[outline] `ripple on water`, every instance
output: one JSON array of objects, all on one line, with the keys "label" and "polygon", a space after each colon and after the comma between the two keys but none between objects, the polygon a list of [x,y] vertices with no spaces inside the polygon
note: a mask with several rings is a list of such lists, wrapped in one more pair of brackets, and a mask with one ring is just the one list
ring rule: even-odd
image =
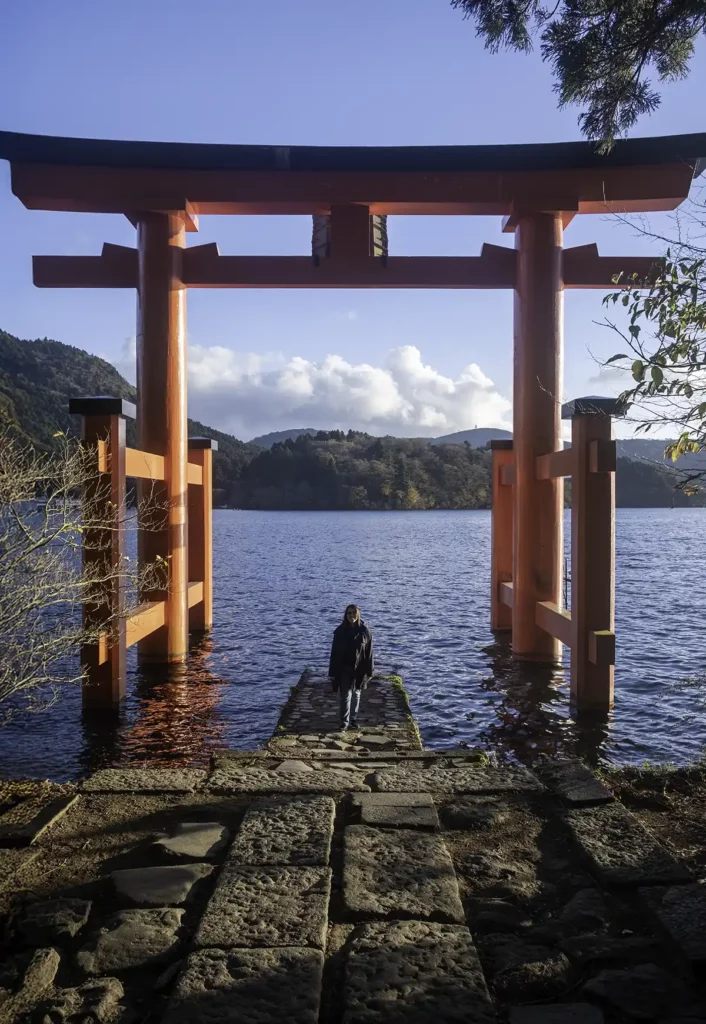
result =
[{"label": "ripple on water", "polygon": [[[331,634],[349,601],[356,601],[373,630],[379,667],[402,672],[426,746],[480,745],[503,756],[528,759],[538,752],[576,751],[594,761],[686,760],[700,753],[706,717],[706,688],[683,686],[683,680],[703,673],[706,649],[701,627],[706,609],[705,510],[624,510],[618,510],[616,540],[616,625],[618,640],[615,710],[607,717],[577,722],[569,714],[567,657],[559,670],[518,665],[488,629],[490,515],[486,512],[372,513],[269,513],[217,511],[214,515],[215,630],[194,647],[187,671],[147,675],[139,672],[134,651],[129,652],[128,696],[115,716],[83,717],[79,692],[73,689],[45,713],[16,717],[0,731],[0,772],[70,779],[109,764],[206,764],[212,751],[224,747],[254,747],[268,740],[282,704],[305,664],[326,663]],[[688,558],[684,556],[684,538],[689,538]]]}]

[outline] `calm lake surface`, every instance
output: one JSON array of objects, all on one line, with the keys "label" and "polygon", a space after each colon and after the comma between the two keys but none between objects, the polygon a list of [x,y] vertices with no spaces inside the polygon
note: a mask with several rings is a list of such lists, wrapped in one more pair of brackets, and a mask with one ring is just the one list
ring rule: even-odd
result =
[{"label": "calm lake surface", "polygon": [[327,663],[331,634],[348,602],[358,602],[374,635],[377,669],[401,672],[426,746],[444,748],[466,743],[527,761],[537,752],[577,752],[595,762],[687,761],[701,753],[706,721],[706,645],[703,626],[706,610],[706,509],[617,510],[617,630],[616,703],[611,716],[583,723],[570,718],[568,694],[568,653],[564,672],[520,667],[489,630],[490,513],[486,511],[363,513],[274,513],[219,510],[214,513],[215,629],[193,649],[189,667],[168,678],[139,674],[132,650],[127,698],[116,716],[83,718],[79,690],[70,689],[46,712],[16,717],[0,729],[0,775],[70,779],[111,764],[205,764],[213,749],[257,747],[270,737],[282,704],[306,665]]}]

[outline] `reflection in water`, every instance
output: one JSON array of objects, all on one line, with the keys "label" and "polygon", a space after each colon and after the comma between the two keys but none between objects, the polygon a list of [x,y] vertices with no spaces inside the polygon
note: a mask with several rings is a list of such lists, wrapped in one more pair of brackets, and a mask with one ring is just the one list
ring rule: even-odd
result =
[{"label": "reflection in water", "polygon": [[209,665],[213,652],[213,640],[206,635],[191,642],[188,663],[184,665],[138,667],[135,673],[134,693],[129,716],[122,709],[118,712],[83,711],[84,743],[80,758],[82,773],[88,774],[102,767],[129,764],[134,766],[165,763],[175,767],[190,767],[207,764],[211,750],[226,746],[224,735],[225,724],[220,709],[225,681],[211,671]]},{"label": "reflection in water", "polygon": [[577,755],[596,765],[608,734],[611,716],[603,713],[582,713],[580,717],[567,717],[566,692],[568,685],[568,666],[554,667],[515,661],[512,656],[508,634],[499,633],[495,643],[482,649],[492,674],[480,682],[482,689],[502,694],[502,700],[494,705],[494,715],[479,731],[479,745],[509,758],[530,764],[537,755]]},{"label": "reflection in water", "polygon": [[[490,515],[487,511],[364,513],[271,513],[214,511],[214,632],[193,647],[187,669],[146,673],[138,668],[135,648],[129,650],[127,695],[118,715],[82,716],[80,688],[70,688],[47,712],[14,717],[0,731],[0,775],[74,779],[107,764],[206,765],[214,748],[256,748],[267,741],[276,725],[281,707],[306,665],[326,665],[332,633],[348,603],[358,603],[374,634],[378,667],[401,672],[426,746],[439,749],[468,744],[526,762],[537,752],[579,753],[594,762],[686,761],[702,752],[706,711],[678,681],[700,675],[706,664],[706,641],[701,625],[706,615],[706,509],[619,509],[616,516],[616,632],[618,638],[614,713],[597,720],[572,718],[569,703],[568,658],[557,671],[512,661],[509,650],[489,630]],[[689,537],[689,559],[683,557],[683,537]]]}]

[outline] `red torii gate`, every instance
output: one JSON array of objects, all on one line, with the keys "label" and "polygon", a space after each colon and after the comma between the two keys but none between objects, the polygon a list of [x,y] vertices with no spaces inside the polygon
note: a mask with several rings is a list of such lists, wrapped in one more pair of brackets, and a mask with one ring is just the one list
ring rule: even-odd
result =
[{"label": "red torii gate", "polygon": [[[672,210],[685,199],[706,158],[706,134],[620,141],[606,157],[587,142],[541,145],[368,148],[236,146],[69,139],[0,132],[0,158],[11,162],[13,193],[30,209],[124,214],[137,229],[137,248],[105,244],[101,256],[34,256],[34,282],[40,287],[136,288],[137,294],[138,451],[125,448],[124,416],[132,411],[116,399],[82,399],[72,407],[84,415],[84,438],[109,442],[98,451],[104,469],[110,468],[115,496],[124,495],[125,475],[162,481],[170,505],[169,524],[160,535],[140,534],[140,556],[164,555],[170,562],[169,588],[150,597],[135,617],[118,629],[113,648],[86,652],[88,703],[112,704],[124,695],[124,649],[137,641],[142,659],[168,663],[185,660],[190,607],[192,629],[211,627],[210,441],[197,438],[189,453],[186,424],[186,289],[190,287],[272,288],[514,288],[514,447],[494,452],[493,628],[511,628],[514,656],[533,662],[555,662],[560,641],[572,646],[572,695],[577,706],[608,708],[613,696],[613,476],[615,453],[610,430],[611,403],[581,400],[566,412],[574,418],[572,451],[560,448],[564,288],[614,288],[616,276],[647,278],[655,265],[653,258],[599,256],[595,244],[563,249],[563,230],[577,214]],[[389,257],[385,218],[399,214],[504,216],[503,230],[515,234],[515,249],[485,244],[476,257]],[[186,247],[186,233],[197,231],[199,214],[306,214],[316,219],[312,256],[222,256],[216,244]],[[563,476],[574,474],[574,573],[571,615],[561,609]],[[116,559],[125,539],[116,538]]]}]

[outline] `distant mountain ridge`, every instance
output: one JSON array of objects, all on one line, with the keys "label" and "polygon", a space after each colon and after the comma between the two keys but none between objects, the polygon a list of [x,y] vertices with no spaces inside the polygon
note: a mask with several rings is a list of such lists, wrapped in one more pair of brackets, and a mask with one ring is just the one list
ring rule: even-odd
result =
[{"label": "distant mountain ridge", "polygon": [[[463,444],[467,442],[474,448],[484,448],[490,440],[507,439],[512,437],[511,432],[498,428],[473,428],[434,438],[418,437],[406,439],[433,444]],[[272,432],[253,438],[250,443],[268,448],[277,443],[282,443],[288,440],[295,440],[301,436],[309,435],[313,437],[319,432],[326,433],[331,431],[316,428],[294,428],[290,429]]]},{"label": "distant mountain ridge", "polygon": [[[306,427],[263,435],[248,443],[194,420],[188,420],[189,435],[211,436],[220,445],[214,459],[214,504],[244,509],[462,509],[487,508],[490,501],[490,455],[484,448],[490,440],[511,438],[511,432],[497,428],[476,428],[434,438],[374,437],[362,431],[319,431]],[[26,342],[0,330],[0,421],[9,423],[38,448],[50,449],[57,430],[75,434],[79,422],[67,412],[71,396],[108,394],[135,402],[136,390],[110,363],[75,347],[48,338]],[[632,454],[632,459],[620,458],[616,478],[616,499],[618,506],[651,507],[704,505],[706,491],[691,498],[674,490],[675,476],[659,466],[666,441],[651,439],[619,441],[619,454]],[[135,422],[127,421],[128,445],[136,445]]]},{"label": "distant mountain ridge", "polygon": [[[617,439],[617,451],[619,457],[658,465],[663,463],[670,467],[676,466],[679,470],[706,470],[706,452],[680,457],[676,464],[663,455],[670,439],[638,437],[640,438]],[[434,445],[461,444],[467,443],[473,448],[484,448],[492,440],[512,440],[512,432],[501,428],[472,428],[432,438],[416,438],[410,439]],[[274,444],[296,439],[307,434],[313,437],[320,432],[318,428],[295,428],[265,434],[252,439],[251,443],[268,449]]]}]

